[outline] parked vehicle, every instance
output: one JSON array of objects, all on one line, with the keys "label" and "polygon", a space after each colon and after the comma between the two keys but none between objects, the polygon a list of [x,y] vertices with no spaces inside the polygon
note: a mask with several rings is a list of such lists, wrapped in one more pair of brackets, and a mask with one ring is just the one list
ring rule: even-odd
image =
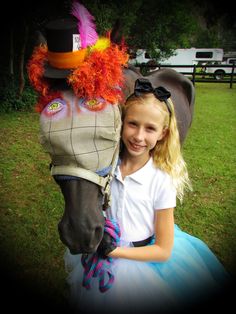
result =
[{"label": "parked vehicle", "polygon": [[[212,74],[216,80],[222,80],[227,74],[231,74],[232,72],[232,66],[236,67],[236,57],[234,58],[228,58],[224,61],[223,62],[219,62],[207,63],[205,68],[205,73]],[[207,65],[216,65],[216,67],[208,67]],[[234,73],[236,73],[235,70]]]},{"label": "parked vehicle", "polygon": [[161,67],[161,65],[172,65],[175,70],[179,72],[193,72],[193,67],[174,67],[174,65],[196,65],[200,62],[204,62],[206,63],[210,61],[217,61],[222,62],[224,53],[223,49],[219,48],[186,48],[182,49],[176,49],[173,56],[172,56],[167,59],[163,59],[158,62],[154,59],[147,53],[145,49],[139,49],[134,53],[132,54],[132,58],[130,59],[130,63],[137,66],[145,64],[153,66],[152,68],[156,66]]}]

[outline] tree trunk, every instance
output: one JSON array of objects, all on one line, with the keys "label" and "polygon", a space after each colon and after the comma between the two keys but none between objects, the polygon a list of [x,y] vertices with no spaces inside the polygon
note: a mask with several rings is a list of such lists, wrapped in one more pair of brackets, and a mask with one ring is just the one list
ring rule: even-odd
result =
[{"label": "tree trunk", "polygon": [[9,74],[12,79],[13,79],[14,75],[14,51],[13,38],[14,30],[12,25],[10,32],[10,46],[9,63]]},{"label": "tree trunk", "polygon": [[24,28],[23,41],[21,50],[19,58],[19,84],[18,97],[21,97],[24,90],[25,84],[24,69],[25,61],[24,63],[25,57],[25,53],[28,36],[28,24],[27,26],[25,22],[24,24]]}]

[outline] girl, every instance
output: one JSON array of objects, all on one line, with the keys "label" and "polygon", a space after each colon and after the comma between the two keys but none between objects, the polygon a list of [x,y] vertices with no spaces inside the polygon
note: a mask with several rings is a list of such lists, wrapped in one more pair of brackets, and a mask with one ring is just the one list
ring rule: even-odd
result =
[{"label": "girl", "polygon": [[114,275],[114,282],[110,289],[103,293],[98,290],[98,283],[95,279],[91,284],[91,289],[87,290],[81,286],[83,269],[80,262],[68,252],[66,258],[67,265],[73,269],[69,277],[73,300],[82,310],[90,312],[103,311],[125,313],[143,313],[161,310],[172,311],[200,301],[219,292],[228,281],[228,274],[215,256],[202,241],[183,232],[174,223],[174,209],[176,205],[176,196],[182,202],[185,189],[191,189],[186,165],[182,156],[174,108],[170,98],[170,94],[165,88],[161,87],[154,89],[148,80],[143,78],[136,81],[134,93],[127,100],[123,108],[123,120],[121,158],[116,170],[114,179],[111,184],[112,206],[106,210],[107,219],[118,223],[120,230],[120,243],[118,247],[109,233],[105,232],[97,251],[99,256],[112,258],[113,262],[111,269]]}]

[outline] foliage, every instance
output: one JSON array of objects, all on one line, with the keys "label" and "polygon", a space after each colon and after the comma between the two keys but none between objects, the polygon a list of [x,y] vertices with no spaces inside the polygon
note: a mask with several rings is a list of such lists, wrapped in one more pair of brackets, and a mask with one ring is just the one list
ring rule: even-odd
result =
[{"label": "foliage", "polygon": [[204,14],[203,12],[199,11],[198,16],[199,25],[198,32],[194,35],[193,44],[196,47],[202,47],[209,48],[216,47],[223,48],[226,52],[236,50],[236,45],[235,26],[232,20],[232,24],[228,24],[228,17],[223,14],[215,17],[213,13],[208,11],[208,14],[213,15],[213,21],[208,21],[205,16],[204,24],[199,21],[203,18]]},{"label": "foliage", "polygon": [[[225,48],[229,50],[236,50],[235,23],[235,15],[225,14],[224,6],[219,8],[215,3],[195,0],[184,0],[180,1],[170,0],[136,0],[132,1],[126,0],[80,0],[95,17],[98,33],[102,35],[111,30],[117,20],[120,22],[120,31],[130,49],[145,48],[153,58],[159,60],[171,56],[176,48],[203,47],[214,47]],[[19,71],[19,59],[22,46],[26,37],[25,30],[29,28],[29,33],[25,56],[25,66],[37,41],[36,31],[42,31],[46,22],[53,19],[67,16],[70,12],[72,0],[66,0],[60,1],[56,0],[35,2],[30,2],[22,0],[12,6],[10,2],[5,3],[8,8],[4,10],[11,12],[11,19],[6,19],[1,28],[2,32],[1,37],[4,44],[0,52],[1,67],[9,69],[9,60],[13,65],[13,82],[9,79],[9,75],[0,69],[0,96],[1,102],[0,111],[4,112],[29,108],[35,97],[28,88],[27,84],[22,98],[18,98],[18,88],[17,71]],[[10,38],[13,38],[13,50],[10,49],[11,45]],[[9,86],[5,85],[7,80]]]},{"label": "foliage", "polygon": [[198,35],[195,42],[198,47],[210,48],[215,47],[221,47],[220,41],[218,37],[218,34],[215,27],[210,28],[212,29],[200,29]]},{"label": "foliage", "polygon": [[21,96],[19,96],[19,88],[17,80],[7,75],[5,75],[2,79],[2,83],[0,86],[0,97],[1,101],[0,108],[0,113],[4,113],[16,111],[26,111],[33,110],[33,108],[36,102],[37,98],[37,96],[33,89],[27,84]]},{"label": "foliage", "polygon": [[158,59],[168,57],[173,54],[173,49],[181,47],[183,48],[189,45],[189,39],[196,26],[194,16],[188,12],[190,12],[188,1],[168,1],[161,0],[157,1],[149,1],[148,6],[144,3],[139,12],[139,22],[137,25],[133,25],[132,33],[140,35],[133,37],[133,42],[131,39],[131,45],[138,47],[146,48],[150,52],[152,56]]},{"label": "foliage", "polygon": [[151,0],[146,1],[140,0],[133,1],[123,0],[117,0],[112,2],[99,0],[94,1],[90,0],[85,3],[95,16],[98,32],[102,34],[111,29],[117,19],[120,20],[121,30],[130,49],[144,48],[148,51],[152,58],[159,60],[171,56],[176,48],[205,47],[233,48],[236,40],[233,27],[234,23],[227,23],[228,19],[223,10],[218,10],[217,6],[211,2],[202,4],[197,1]]},{"label": "foliage", "polygon": [[117,20],[119,20],[120,30],[121,34],[126,38],[127,42],[129,42],[129,37],[130,29],[134,23],[138,23],[138,12],[144,0],[139,0],[133,1],[125,0],[115,1],[87,0],[85,5],[94,16],[96,21],[97,30],[100,35],[102,35],[111,30],[115,24]]},{"label": "foliage", "polygon": [[[191,33],[196,29],[196,23],[193,15],[189,14],[190,10],[189,1],[185,1],[177,2],[173,0],[166,1],[164,0],[152,0],[144,1],[142,0],[132,1],[125,0],[109,2],[96,0],[98,1],[87,1],[86,4],[93,13],[96,18],[97,29],[100,34],[104,33],[112,28],[116,20],[119,20],[122,33],[130,49],[133,49],[145,47],[155,58],[166,57],[170,56],[175,48],[180,47],[184,47],[189,44],[189,38],[191,38]],[[159,52],[155,51],[158,47]]]}]

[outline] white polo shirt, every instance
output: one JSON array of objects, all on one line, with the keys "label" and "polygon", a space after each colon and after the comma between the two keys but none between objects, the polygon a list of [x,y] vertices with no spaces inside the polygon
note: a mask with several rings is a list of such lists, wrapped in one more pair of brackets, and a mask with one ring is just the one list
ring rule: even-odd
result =
[{"label": "white polo shirt", "polygon": [[119,166],[116,169],[114,179],[112,180],[111,187],[112,203],[111,208],[106,210],[106,215],[108,219],[114,218],[119,223],[121,231],[121,239],[130,242],[143,240],[153,235],[154,233],[154,218],[155,210],[170,208],[176,207],[176,191],[172,183],[171,177],[167,174],[154,166],[152,158],[142,168],[130,175],[126,176],[124,180],[122,178]]}]

